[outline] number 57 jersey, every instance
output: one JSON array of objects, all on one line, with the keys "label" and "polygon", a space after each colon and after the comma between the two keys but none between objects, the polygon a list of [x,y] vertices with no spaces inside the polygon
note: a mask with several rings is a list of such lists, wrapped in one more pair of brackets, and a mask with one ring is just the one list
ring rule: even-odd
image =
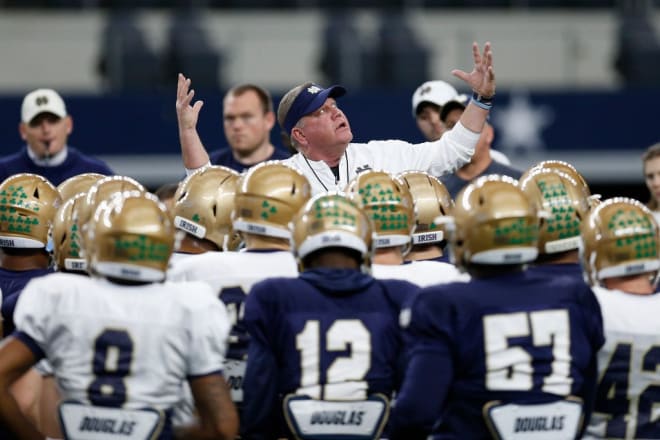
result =
[{"label": "number 57 jersey", "polygon": [[179,401],[183,383],[192,376],[221,373],[230,325],[224,306],[205,283],[197,282],[178,283],[168,282],[131,286],[114,284],[104,279],[59,273],[31,280],[19,299],[15,316],[17,332],[13,334],[31,348],[37,358],[46,357],[50,362],[64,399],[73,399],[86,404],[134,409],[150,407],[162,410],[169,410]]},{"label": "number 57 jersey", "polygon": [[[516,272],[485,278],[474,278],[466,283],[453,283],[423,289],[407,309],[402,312],[401,322],[404,327],[409,359],[404,381],[390,420],[395,438],[409,438],[432,432],[432,439],[465,438],[489,438],[494,425],[498,435],[504,438],[563,438],[564,420],[552,418],[553,407],[573,395],[586,401],[584,407],[589,408],[595,387],[597,351],[604,343],[601,312],[592,291],[586,284],[567,279],[552,279],[525,272]],[[569,413],[579,423],[579,404]]]}]

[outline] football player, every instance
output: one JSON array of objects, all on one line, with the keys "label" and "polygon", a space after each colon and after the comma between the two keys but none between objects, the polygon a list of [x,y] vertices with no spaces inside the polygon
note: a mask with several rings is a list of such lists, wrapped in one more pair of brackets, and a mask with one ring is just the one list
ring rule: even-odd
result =
[{"label": "football player", "polygon": [[572,277],[575,281],[583,283],[582,270],[579,261],[578,249],[581,241],[580,234],[580,225],[586,218],[590,209],[589,200],[590,192],[586,182],[574,173],[568,174],[566,169],[562,170],[556,167],[550,168],[535,166],[524,173],[519,182],[521,188],[536,205],[545,214],[540,223],[539,246],[539,255],[530,270],[549,277],[566,276]]},{"label": "football player", "polygon": [[385,422],[389,400],[396,385],[402,345],[398,323],[398,314],[404,301],[418,290],[416,286],[403,280],[377,280],[367,274],[372,252],[372,227],[369,217],[353,202],[339,194],[326,194],[311,199],[292,222],[294,248],[303,272],[296,278],[272,278],[255,284],[246,301],[245,321],[251,337],[244,388],[244,410],[241,430],[243,437],[253,439],[276,438],[305,430],[307,435],[325,434],[329,438],[368,432],[377,437]]},{"label": "football player", "polygon": [[173,256],[172,267],[170,275],[174,274],[180,261],[185,260],[188,256],[211,251],[232,251],[238,248],[240,241],[232,228],[230,216],[233,205],[233,201],[239,174],[235,171],[223,166],[210,166],[201,169],[187,177],[179,186],[174,196],[174,206],[172,211],[175,227],[184,233],[183,237]]},{"label": "football player", "polygon": [[[133,191],[116,196],[98,206],[85,234],[85,254],[92,278],[64,273],[53,274],[32,281],[23,291],[15,314],[17,330],[0,349],[0,418],[20,439],[43,438],[17,410],[15,400],[6,392],[13,380],[41,358],[46,358],[52,366],[64,399],[60,411],[65,437],[89,438],[100,432],[139,438],[214,438],[233,439],[237,431],[238,420],[221,371],[230,326],[225,309],[208,286],[202,283],[172,283],[164,281],[174,242],[174,230],[164,205],[151,194]],[[172,431],[170,410],[179,401],[182,385],[186,380],[190,384],[201,420],[201,424]]]},{"label": "football player", "polygon": [[[2,327],[0,337],[9,335],[15,330],[14,313],[20,294],[24,287],[32,278],[41,277],[52,272],[48,233],[61,198],[59,192],[47,179],[35,174],[24,173],[8,177],[0,186],[0,248],[3,254],[0,260],[0,288],[3,292],[1,305]],[[42,388],[42,377],[36,369],[30,369],[13,383],[11,391],[19,406],[20,410],[36,424],[40,424],[39,404]],[[4,425],[0,422],[0,438],[13,438],[5,430]]]},{"label": "football player", "polygon": [[83,173],[70,177],[58,185],[57,188],[61,196],[63,201],[65,201],[80,193],[87,193],[93,184],[107,176],[96,173]]},{"label": "football player", "polygon": [[239,180],[232,206],[233,227],[240,235],[246,246],[242,252],[209,252],[181,260],[172,274],[172,279],[197,280],[206,282],[226,305],[233,326],[227,355],[226,376],[229,381],[233,400],[239,407],[243,400],[242,386],[249,339],[243,320],[246,296],[254,283],[270,277],[294,277],[298,275],[297,263],[290,249],[291,233],[287,225],[310,198],[311,188],[305,176],[295,169],[278,161],[268,161],[254,166]]},{"label": "football player", "polygon": [[415,230],[412,236],[412,246],[410,252],[405,256],[406,261],[434,261],[449,262],[448,256],[444,251],[447,241],[445,226],[434,222],[439,217],[448,215],[449,210],[453,207],[454,202],[446,188],[437,178],[425,172],[419,171],[408,171],[398,175],[398,178],[404,182],[412,194],[415,206],[416,216]]},{"label": "football player", "polygon": [[420,286],[424,286],[453,280],[460,275],[452,264],[423,262],[404,264],[404,258],[411,249],[417,217],[413,196],[407,183],[384,171],[366,170],[350,181],[346,189],[347,196],[365,211],[370,217],[374,225],[374,255],[371,270],[374,277],[381,279],[406,279]]},{"label": "football player", "polygon": [[3,332],[6,336],[13,331],[13,311],[21,291],[30,279],[53,272],[50,262],[49,230],[61,199],[59,192],[47,179],[35,174],[23,173],[7,178],[0,186],[0,246],[3,256],[0,260],[0,289],[3,293],[2,311],[3,323]]},{"label": "football player", "polygon": [[524,265],[534,260],[538,253],[538,214],[535,206],[512,178],[494,175],[480,178],[467,186],[459,193],[453,210],[454,228],[449,240],[456,263],[470,274],[471,281],[445,284],[422,289],[400,316],[407,343],[408,363],[402,387],[391,414],[391,439],[433,438],[490,438],[522,439],[541,434],[546,438],[574,438],[579,435],[581,419],[588,416],[596,380],[596,354],[603,342],[602,323],[598,304],[589,287],[562,279],[552,280],[525,272]]},{"label": "football player", "polygon": [[640,202],[627,198],[612,198],[598,205],[582,224],[583,253],[582,262],[586,277],[592,285],[602,311],[606,338],[606,342],[599,354],[599,381],[594,410],[585,438],[660,439],[660,420],[658,410],[660,399],[660,319],[660,296],[654,293],[660,267],[660,242],[659,231],[652,212]]}]

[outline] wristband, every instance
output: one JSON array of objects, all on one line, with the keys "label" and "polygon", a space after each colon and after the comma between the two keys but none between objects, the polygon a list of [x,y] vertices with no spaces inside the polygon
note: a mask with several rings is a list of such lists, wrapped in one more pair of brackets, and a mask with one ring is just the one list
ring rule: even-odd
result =
[{"label": "wristband", "polygon": [[473,92],[472,97],[471,99],[474,104],[481,108],[485,110],[489,110],[492,108],[493,104],[493,96],[489,97],[485,97],[481,95],[474,91]]}]

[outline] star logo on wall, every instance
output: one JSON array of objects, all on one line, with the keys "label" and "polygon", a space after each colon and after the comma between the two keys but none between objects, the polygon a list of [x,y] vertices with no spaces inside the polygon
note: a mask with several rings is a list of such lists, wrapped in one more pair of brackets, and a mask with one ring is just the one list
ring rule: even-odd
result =
[{"label": "star logo on wall", "polygon": [[497,149],[511,153],[532,152],[546,150],[541,134],[543,130],[552,124],[555,118],[551,107],[543,105],[533,105],[526,91],[514,91],[511,95],[508,107],[497,107],[491,118],[498,138]]}]

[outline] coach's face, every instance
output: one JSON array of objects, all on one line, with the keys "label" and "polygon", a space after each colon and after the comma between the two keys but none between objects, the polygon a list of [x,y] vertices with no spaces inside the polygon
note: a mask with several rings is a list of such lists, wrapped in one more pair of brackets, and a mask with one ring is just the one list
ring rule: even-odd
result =
[{"label": "coach's face", "polygon": [[72,130],[73,126],[72,120],[70,116],[60,117],[50,113],[41,113],[33,118],[29,123],[20,122],[19,127],[19,131],[22,138],[27,144],[31,151],[39,158],[47,158],[59,152],[63,149],[67,142],[68,137]]},{"label": "coach's face", "polygon": [[[348,120],[345,115],[338,107],[334,98],[328,98],[321,107],[312,113],[303,117],[292,131],[292,134],[304,152],[309,151],[335,149],[340,147],[345,148],[351,141],[353,137],[351,129]],[[313,158],[313,154],[307,155]]]}]

